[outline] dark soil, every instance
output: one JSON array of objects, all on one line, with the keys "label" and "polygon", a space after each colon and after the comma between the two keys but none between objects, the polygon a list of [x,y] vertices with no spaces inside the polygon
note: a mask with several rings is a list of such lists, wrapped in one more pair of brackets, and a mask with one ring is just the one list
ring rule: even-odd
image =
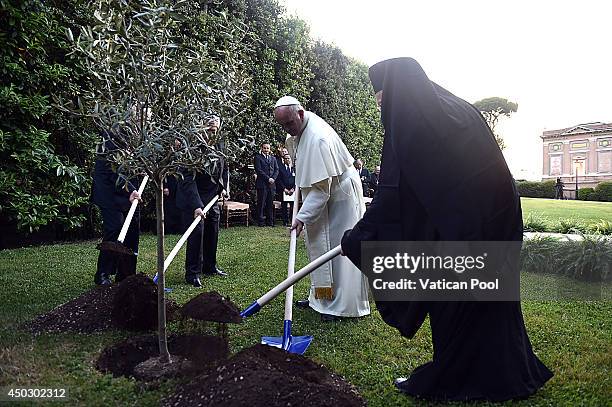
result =
[{"label": "dark soil", "polygon": [[113,323],[118,327],[123,329],[135,331],[144,331],[156,329],[158,320],[157,311],[157,286],[149,277],[143,274],[139,274],[128,277],[120,283],[116,290],[113,301],[111,315]]},{"label": "dark soil", "polygon": [[[155,334],[130,338],[119,343],[108,347],[103,350],[96,364],[96,368],[102,372],[109,373],[116,377],[123,376],[129,377],[133,375],[135,367],[153,357],[159,356],[158,338]],[[167,338],[170,355],[176,355],[193,362],[193,371],[182,373],[191,375],[201,373],[211,368],[218,362],[227,358],[228,352],[227,342],[217,336],[186,335],[176,336],[172,335]]]},{"label": "dark soil", "polygon": [[[122,310],[126,320],[134,315],[143,315],[143,310],[147,310],[145,315],[153,315],[142,318],[146,323],[134,320],[135,327],[147,330],[157,329],[157,294],[151,295],[149,286],[141,276],[132,276],[121,283],[107,286],[97,286],[78,297],[26,323],[21,327],[35,334],[57,332],[91,333],[108,330],[117,327],[134,330],[126,324],[114,325],[112,316],[114,300],[117,292],[122,292],[122,288],[127,282],[131,288],[134,281],[142,283],[144,287],[136,287],[137,296],[132,298],[132,302],[123,300],[125,304]],[[178,316],[179,307],[174,301],[166,300],[168,321],[172,320]],[[153,296],[155,300],[155,309],[150,307]],[[148,304],[150,308],[142,307],[141,304]],[[136,310],[132,310],[132,306],[136,306]],[[116,319],[121,322],[121,316]],[[154,324],[150,321],[154,319]]]},{"label": "dark soil", "polygon": [[25,329],[36,334],[48,332],[65,332],[90,333],[112,329],[111,312],[112,302],[117,285],[111,285],[109,286],[98,286],[85,293],[79,297],[59,306],[52,310],[24,324]]},{"label": "dark soil", "polygon": [[181,313],[184,317],[198,320],[225,323],[241,323],[242,321],[238,307],[227,297],[225,298],[215,291],[203,293],[193,298],[181,308]]},{"label": "dark soil", "polygon": [[196,377],[188,384],[179,387],[174,395],[161,401],[163,406],[264,406],[268,407],[281,406],[364,406],[365,402],[354,387],[322,366],[300,355],[293,354],[265,345],[257,345],[242,351],[212,371]]}]

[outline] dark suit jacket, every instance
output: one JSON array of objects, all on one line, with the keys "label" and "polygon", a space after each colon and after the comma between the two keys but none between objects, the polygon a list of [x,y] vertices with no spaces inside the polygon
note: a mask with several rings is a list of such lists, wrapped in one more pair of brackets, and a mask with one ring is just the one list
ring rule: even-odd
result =
[{"label": "dark suit jacket", "polygon": [[212,174],[204,171],[196,173],[195,178],[192,172],[186,171],[183,172],[183,179],[179,181],[176,193],[176,204],[179,209],[192,212],[197,208],[204,208],[209,201],[224,190],[229,191],[229,173],[228,168],[224,160],[220,158],[217,166],[213,169]]},{"label": "dark suit jacket", "polygon": [[137,190],[139,184],[138,179],[132,179],[128,181],[126,186],[125,178],[114,171],[103,153],[111,152],[117,148],[113,140],[116,136],[110,132],[104,132],[101,134],[102,142],[98,147],[98,157],[95,162],[93,177],[91,197],[91,201],[100,208],[126,211],[130,206],[129,197],[132,191]]},{"label": "dark suit jacket", "polygon": [[374,172],[372,172],[370,176],[369,183],[370,188],[376,191],[378,186],[379,180],[379,175],[378,175]]},{"label": "dark suit jacket", "polygon": [[263,154],[257,153],[255,157],[254,162],[255,170],[257,175],[256,184],[256,188],[265,188],[270,185],[268,181],[269,178],[277,179],[279,172],[278,164],[274,156],[269,155],[267,161]]},{"label": "dark suit jacket", "polygon": [[277,187],[282,191],[285,189],[295,189],[295,173],[293,167],[287,170],[284,164],[279,167],[279,174],[277,180]]}]

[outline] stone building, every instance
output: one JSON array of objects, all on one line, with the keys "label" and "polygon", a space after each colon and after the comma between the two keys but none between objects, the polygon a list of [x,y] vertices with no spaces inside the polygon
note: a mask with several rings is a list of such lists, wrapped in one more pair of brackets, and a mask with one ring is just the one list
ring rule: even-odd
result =
[{"label": "stone building", "polygon": [[612,181],[612,123],[596,122],[576,125],[568,128],[544,131],[541,137],[543,141],[543,181],[560,178],[565,184],[565,195],[569,198],[575,198],[576,174],[578,178],[578,188],[594,187],[599,183],[605,181]]}]

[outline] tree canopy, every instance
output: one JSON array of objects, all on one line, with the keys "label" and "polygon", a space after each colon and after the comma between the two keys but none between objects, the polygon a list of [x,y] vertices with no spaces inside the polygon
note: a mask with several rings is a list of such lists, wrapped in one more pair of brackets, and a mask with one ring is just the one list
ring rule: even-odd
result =
[{"label": "tree canopy", "polygon": [[507,100],[508,99],[497,97],[489,97],[475,102],[474,105],[482,114],[493,133],[501,149],[505,149],[505,144],[503,138],[496,131],[496,127],[501,116],[508,117],[518,109],[518,104]]}]

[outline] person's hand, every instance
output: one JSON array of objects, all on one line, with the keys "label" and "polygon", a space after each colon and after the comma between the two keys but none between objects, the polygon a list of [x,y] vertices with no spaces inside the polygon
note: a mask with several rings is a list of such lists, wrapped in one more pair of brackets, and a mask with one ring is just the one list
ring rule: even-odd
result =
[{"label": "person's hand", "polygon": [[130,203],[133,203],[134,200],[142,201],[141,197],[137,190],[134,190],[130,195],[129,199]]},{"label": "person's hand", "polygon": [[301,233],[303,229],[304,225],[304,223],[299,220],[297,218],[293,220],[290,230],[296,229],[296,236],[299,236]]},{"label": "person's hand", "polygon": [[164,196],[169,196],[169,190],[168,188],[164,188],[163,191]]},{"label": "person's hand", "polygon": [[194,211],[194,219],[197,219],[195,218],[200,217],[205,218],[206,216],[202,209],[203,208],[196,208]]},{"label": "person's hand", "polygon": [[228,200],[229,202],[230,198],[230,194],[225,190],[223,190],[220,195],[220,198],[223,198],[224,200]]},{"label": "person's hand", "polygon": [[269,184],[274,184],[275,182],[274,178],[269,178]]},{"label": "person's hand", "polygon": [[285,194],[289,195],[292,193],[287,189],[285,187],[284,192]]}]

